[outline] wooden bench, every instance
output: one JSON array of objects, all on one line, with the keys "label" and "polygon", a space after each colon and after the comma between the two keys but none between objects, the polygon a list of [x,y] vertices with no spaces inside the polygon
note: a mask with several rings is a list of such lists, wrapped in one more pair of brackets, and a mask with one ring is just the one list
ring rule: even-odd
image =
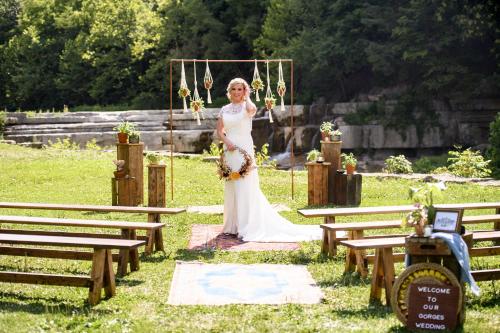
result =
[{"label": "wooden bench", "polygon": [[[375,229],[398,228],[397,224],[401,222],[400,220],[369,222],[358,222],[361,226],[351,230],[341,227],[338,229],[329,226],[336,222],[336,218],[342,216],[352,216],[407,213],[414,209],[414,205],[404,205],[400,206],[386,206],[366,207],[344,208],[335,208],[303,209],[297,211],[302,216],[309,218],[323,217],[325,224],[322,225],[323,231],[323,240],[322,251],[332,256],[336,256],[339,237],[335,234],[339,231],[357,231],[358,235],[363,231],[362,226],[366,226],[366,229]],[[491,203],[474,203],[452,204],[445,204],[435,205],[436,208],[450,208],[473,209],[496,209],[496,215],[467,216],[463,218],[466,224],[489,222],[494,222],[494,230],[500,230],[500,202],[495,202]]]},{"label": "wooden bench", "polygon": [[[77,237],[49,236],[36,235],[14,234],[0,234],[0,243],[14,245],[9,247],[5,246],[0,247],[0,255],[10,255],[16,251],[29,251],[32,256],[37,256],[38,252],[43,258],[50,251],[56,250],[33,248],[17,247],[16,245],[27,245],[61,247],[72,247],[93,248],[91,276],[17,272],[9,271],[0,271],[0,282],[58,285],[66,286],[85,287],[89,288],[88,302],[92,305],[99,303],[103,288],[107,297],[111,297],[115,295],[115,277],[112,266],[112,258],[111,249],[117,249],[127,251],[134,249],[144,244],[144,241],[136,240],[112,239]],[[70,259],[78,259],[76,256]]]},{"label": "wooden bench", "polygon": [[[364,236],[364,230],[401,229],[402,220],[392,220],[390,221],[381,221],[359,222],[332,224],[323,224],[319,226],[323,229],[323,235],[322,252],[332,256],[336,254],[337,243],[341,240],[349,239],[376,238],[403,236],[409,235],[407,231],[406,234],[368,236]],[[494,215],[488,215],[466,216],[462,218],[462,223],[467,225],[491,222],[500,222],[500,214],[496,214]],[[348,233],[339,235],[339,232],[346,232]],[[355,253],[350,253],[347,255],[355,255]]]},{"label": "wooden bench", "polygon": [[[146,240],[145,244],[150,253],[154,243],[162,242],[162,239],[155,237],[157,230],[161,230],[165,225],[164,223],[151,223],[139,222],[117,221],[89,220],[36,217],[16,216],[0,216],[0,227],[2,223],[21,225],[54,226],[59,227],[63,226],[108,229],[119,229],[121,234],[92,233],[74,232],[51,231],[35,230],[24,230],[0,228],[0,233],[8,233],[38,235],[53,236],[83,237],[98,238],[118,238],[134,240],[139,239]],[[127,274],[128,264],[130,264],[130,270],[135,271],[139,269],[139,260],[138,249],[135,248],[128,251],[121,249],[118,256],[114,256],[113,260],[118,262],[118,267],[117,274],[121,276]],[[136,230],[144,230],[148,232],[149,236],[137,236]],[[91,257],[82,253],[80,259],[86,257],[89,261]],[[29,255],[27,253],[22,255]]]},{"label": "wooden bench", "polygon": [[[366,239],[344,240],[339,243],[356,251],[363,251],[369,249],[375,249],[374,263],[371,286],[370,297],[370,302],[379,300],[381,294],[380,288],[385,288],[386,304],[390,304],[390,294],[395,278],[394,262],[403,260],[405,254],[400,254],[396,260],[393,253],[393,248],[405,246],[405,237],[394,237],[392,238],[380,238]],[[483,232],[476,232],[472,233],[472,238],[473,242],[500,240],[500,231],[485,231]],[[471,272],[476,279],[476,275],[479,281],[494,279],[500,279],[500,269],[475,271]],[[500,246],[484,248],[470,248],[469,251],[470,256],[500,255]],[[356,260],[356,264],[358,272],[367,273],[366,262],[362,257],[361,260]],[[346,263],[346,271],[353,266]]]},{"label": "wooden bench", "polygon": [[[148,214],[148,222],[152,222],[161,223],[161,215],[167,215],[178,214],[186,211],[185,208],[146,207],[124,206],[85,205],[61,204],[39,203],[3,202],[0,202],[0,208],[46,210],[80,211],[102,212],[107,213],[113,212],[126,213],[144,213]],[[145,254],[150,254],[155,249],[158,251],[164,251],[163,242],[163,237],[161,229],[155,229],[153,233],[148,232],[148,237],[151,236],[157,241],[151,243],[153,247],[146,246]]]}]

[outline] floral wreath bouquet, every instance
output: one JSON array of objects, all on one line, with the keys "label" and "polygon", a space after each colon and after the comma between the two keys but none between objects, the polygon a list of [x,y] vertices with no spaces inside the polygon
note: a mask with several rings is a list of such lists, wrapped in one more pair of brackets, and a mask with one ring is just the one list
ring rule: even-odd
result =
[{"label": "floral wreath bouquet", "polygon": [[264,87],[264,84],[260,77],[260,76],[257,64],[257,60],[255,60],[255,64],[253,78],[251,85],[256,96],[256,101],[260,101],[259,92],[259,90],[263,91]]},{"label": "floral wreath bouquet", "polygon": [[235,171],[228,165],[225,156],[225,152],[227,152],[227,149],[224,149],[221,153],[219,161],[217,161],[217,167],[218,167],[217,171],[220,179],[225,179],[226,181],[233,180],[237,180],[244,177],[254,168],[253,163],[252,157],[243,149],[237,146],[235,151],[242,155],[243,160],[239,169],[239,170]]},{"label": "floral wreath bouquet", "polygon": [[180,87],[178,91],[178,93],[179,97],[183,99],[183,109],[186,114],[188,111],[187,107],[186,98],[190,96],[191,93],[187,85],[185,73],[184,62],[182,59],[181,66],[181,78]]}]

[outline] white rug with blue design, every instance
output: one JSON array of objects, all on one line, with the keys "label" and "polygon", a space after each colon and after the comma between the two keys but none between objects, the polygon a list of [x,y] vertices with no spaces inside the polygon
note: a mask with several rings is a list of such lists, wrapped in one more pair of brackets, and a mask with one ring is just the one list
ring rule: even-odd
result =
[{"label": "white rug with blue design", "polygon": [[320,302],[324,296],[304,265],[253,264],[249,265],[239,264],[208,264],[197,262],[187,262],[177,261],[169,296],[168,304],[175,305],[214,305],[237,304],[283,304],[288,303],[315,304]]}]

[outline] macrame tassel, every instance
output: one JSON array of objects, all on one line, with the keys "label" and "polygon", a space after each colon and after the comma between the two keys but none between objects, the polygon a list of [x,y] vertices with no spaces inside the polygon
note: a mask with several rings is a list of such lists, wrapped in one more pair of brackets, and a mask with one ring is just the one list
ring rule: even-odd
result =
[{"label": "macrame tassel", "polygon": [[201,124],[199,113],[196,113],[196,115],[197,125],[200,126]]},{"label": "macrame tassel", "polygon": [[210,94],[210,89],[208,89],[207,92],[207,102],[208,104],[212,104],[211,93]]},{"label": "macrame tassel", "polygon": [[257,89],[256,91],[256,101],[260,101],[259,95],[259,91]]},{"label": "macrame tassel", "polygon": [[272,109],[268,111],[269,113],[269,119],[270,123],[271,123],[275,122],[273,120],[272,113]]},{"label": "macrame tassel", "polygon": [[183,105],[184,113],[185,113],[189,112],[187,107],[186,98],[183,98]]},{"label": "macrame tassel", "polygon": [[285,109],[284,100],[282,96],[281,99],[281,106],[280,111],[285,111]]}]

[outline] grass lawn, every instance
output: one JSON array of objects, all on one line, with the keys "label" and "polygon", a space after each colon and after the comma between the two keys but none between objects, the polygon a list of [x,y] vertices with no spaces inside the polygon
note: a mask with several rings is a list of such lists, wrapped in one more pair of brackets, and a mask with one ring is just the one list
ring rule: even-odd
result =
[{"label": "grass lawn", "polygon": [[[72,331],[77,332],[103,331],[110,332],[193,332],[333,332],[337,331],[400,332],[406,331],[389,308],[382,306],[368,306],[370,280],[361,278],[356,274],[343,274],[343,247],[337,259],[330,259],[320,254],[320,242],[302,243],[299,251],[233,252],[218,251],[205,253],[186,251],[191,224],[222,224],[222,217],[199,214],[181,214],[164,220],[168,225],[164,233],[166,253],[156,253],[149,257],[141,256],[141,269],[117,280],[117,296],[91,308],[85,302],[88,290],[84,288],[58,287],[1,283],[0,288],[0,332]],[[167,305],[168,294],[176,260],[195,260],[211,263],[271,263],[307,265],[308,269],[325,294],[324,302],[316,305],[279,305],[177,306]],[[65,203],[111,205],[110,179],[114,166],[111,162],[116,156],[112,153],[36,150],[0,144],[0,201]],[[223,183],[216,178],[214,165],[195,159],[174,159],[175,197],[167,206],[208,205],[223,204]],[[288,172],[264,169],[259,171],[262,190],[272,203],[284,203],[292,210],[281,214],[295,223],[322,223],[321,219],[306,220],[297,214],[296,210],[307,206],[307,174],[303,171],[295,173],[295,198],[291,199],[290,177]],[[500,328],[500,282],[481,282],[482,295],[478,298],[467,292],[467,319],[463,329],[468,332],[498,332]],[[363,181],[362,206],[408,204],[407,194],[409,186],[418,185],[415,181],[366,177]],[[20,270],[83,274],[89,274],[90,262],[16,257],[1,257],[0,270]],[[500,200],[500,188],[475,185],[448,184],[443,202],[484,202]],[[22,215],[106,219],[125,219],[144,222],[145,215],[109,213],[30,211],[2,209],[1,215]],[[500,267],[499,257],[472,258],[472,266],[476,268]],[[474,226],[481,229],[491,228],[491,224]],[[491,213],[486,211],[471,211],[467,214]],[[402,270],[402,263],[396,266],[398,272]],[[345,218],[340,221],[354,220]]]}]

